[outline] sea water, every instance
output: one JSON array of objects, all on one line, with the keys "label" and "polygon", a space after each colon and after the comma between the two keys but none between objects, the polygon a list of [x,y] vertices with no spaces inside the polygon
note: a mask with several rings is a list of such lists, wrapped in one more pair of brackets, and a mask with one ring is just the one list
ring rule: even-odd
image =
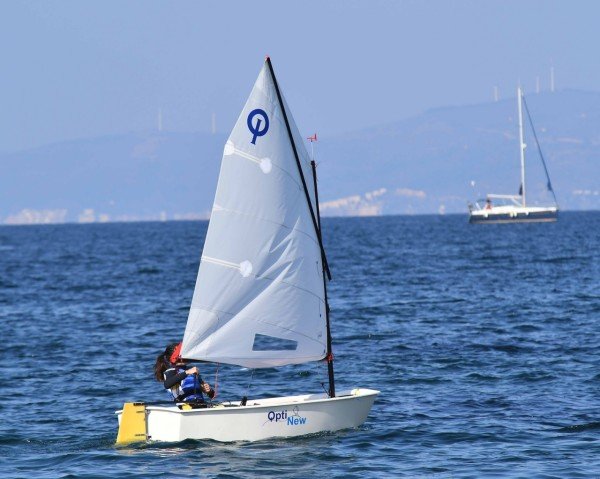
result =
[{"label": "sea water", "polygon": [[[366,423],[359,429],[295,439],[227,444],[204,441],[114,447],[118,421],[113,413],[126,401],[164,401],[168,397],[152,376],[153,361],[167,343],[182,338],[207,223],[187,222],[0,227],[0,325],[2,372],[0,379],[0,477],[72,478],[301,477],[490,477],[557,478],[600,477],[600,213],[563,213],[555,224],[468,225],[466,216],[437,216],[325,219],[322,226],[333,279],[329,286],[337,389],[367,387],[381,390]],[[217,401],[319,392],[327,385],[326,365],[312,362],[306,365],[254,371],[232,366],[199,365],[203,379],[217,387]]]}]

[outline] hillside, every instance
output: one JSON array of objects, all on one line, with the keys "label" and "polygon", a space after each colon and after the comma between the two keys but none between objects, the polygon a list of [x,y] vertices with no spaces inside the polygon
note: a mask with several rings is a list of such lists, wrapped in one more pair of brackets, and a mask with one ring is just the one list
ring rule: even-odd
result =
[{"label": "hillside", "polygon": [[[465,212],[467,202],[490,192],[516,194],[519,184],[519,158],[517,135],[516,100],[512,99],[491,103],[435,109],[405,120],[335,137],[322,137],[316,147],[323,215]],[[148,132],[63,142],[31,150],[0,155],[0,223],[137,220],[142,219],[178,219],[207,217],[211,207],[225,136],[196,133]],[[600,209],[600,93],[572,91],[526,96],[561,209]],[[526,130],[528,195],[532,203],[547,201],[543,173],[531,132]]]},{"label": "hillside", "polygon": [[0,156],[0,217],[9,222],[28,222],[28,218],[36,222],[77,221],[85,222],[106,220],[115,221],[159,219],[207,218],[209,214],[216,185],[222,148],[226,137],[194,133],[155,133],[128,134],[60,143],[32,150]]},{"label": "hillside", "polygon": [[[366,204],[378,203],[381,213],[396,213],[465,212],[466,202],[490,193],[517,194],[520,181],[520,169],[516,99],[512,98],[501,102],[469,106],[436,109],[403,121],[350,134],[319,144],[319,157],[322,161],[323,200],[352,196],[362,192],[387,190]],[[600,209],[600,94],[570,91],[527,96],[527,100],[561,209]],[[545,187],[545,178],[533,136],[528,127],[525,132],[528,196],[532,202],[544,202],[549,200]]]}]

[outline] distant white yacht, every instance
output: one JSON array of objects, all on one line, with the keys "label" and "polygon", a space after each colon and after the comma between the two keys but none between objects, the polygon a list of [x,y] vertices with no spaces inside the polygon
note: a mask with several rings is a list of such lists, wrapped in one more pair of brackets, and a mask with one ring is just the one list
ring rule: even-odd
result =
[{"label": "distant white yacht", "polygon": [[548,189],[552,194],[554,201],[554,206],[528,206],[526,202],[525,169],[525,152],[526,144],[524,143],[522,105],[524,101],[522,89],[518,86],[517,95],[518,100],[519,132],[521,171],[521,183],[518,195],[487,194],[485,199],[479,200],[474,205],[469,204],[470,218],[469,223],[500,223],[533,222],[555,222],[558,217],[558,207],[547,169],[528,109],[527,111],[534,137],[536,141],[546,176]]}]

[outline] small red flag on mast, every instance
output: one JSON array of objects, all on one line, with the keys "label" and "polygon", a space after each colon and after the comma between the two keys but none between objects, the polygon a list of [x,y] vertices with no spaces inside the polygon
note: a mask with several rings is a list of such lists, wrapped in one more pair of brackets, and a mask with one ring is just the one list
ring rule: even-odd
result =
[{"label": "small red flag on mast", "polygon": [[311,142],[317,141],[317,135],[315,132],[314,135],[310,137],[306,138]]}]

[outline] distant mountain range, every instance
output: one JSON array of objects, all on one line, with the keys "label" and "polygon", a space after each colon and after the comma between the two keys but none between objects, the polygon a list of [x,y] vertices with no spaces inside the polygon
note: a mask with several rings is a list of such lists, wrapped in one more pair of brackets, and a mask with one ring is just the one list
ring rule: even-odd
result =
[{"label": "distant mountain range", "polygon": [[[316,145],[321,205],[323,215],[362,215],[466,212],[467,202],[489,193],[517,194],[519,186],[519,159],[516,98],[491,103],[435,109],[405,120],[333,137],[322,137]],[[30,150],[0,154],[0,223],[78,222],[208,218],[210,212],[226,134],[147,132],[63,142]],[[561,209],[600,209],[600,92],[567,91],[526,96]],[[527,184],[531,204],[549,201],[541,164],[531,131],[527,129]]]},{"label": "distant mountain range", "polygon": [[134,133],[59,143],[35,149],[0,156],[0,218],[9,223],[78,221],[79,222],[208,218],[211,209],[225,136],[196,133]]}]

